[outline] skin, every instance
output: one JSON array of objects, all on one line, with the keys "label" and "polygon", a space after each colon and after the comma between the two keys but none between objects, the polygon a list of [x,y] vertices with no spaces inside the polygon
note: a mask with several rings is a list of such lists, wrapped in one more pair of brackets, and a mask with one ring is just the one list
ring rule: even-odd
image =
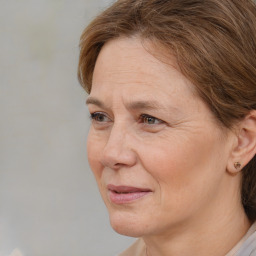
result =
[{"label": "skin", "polygon": [[[105,44],[98,57],[93,75],[92,90],[87,101],[89,110],[92,115],[92,123],[88,138],[88,157],[91,168],[95,176],[102,197],[108,209],[111,225],[118,233],[135,237],[142,237],[147,247],[148,255],[174,256],[197,255],[224,255],[238,242],[248,229],[250,224],[240,202],[240,189],[241,173],[231,174],[227,169],[237,138],[235,134],[220,127],[213,115],[206,105],[195,92],[194,87],[179,71],[174,58],[170,58],[168,64],[162,62],[156,58],[157,50],[151,49],[155,54],[149,53],[141,43],[139,37],[115,39]],[[110,199],[107,184],[122,185],[150,189],[150,193],[143,197],[126,204],[115,204]],[[150,49],[150,42],[146,45]]]}]

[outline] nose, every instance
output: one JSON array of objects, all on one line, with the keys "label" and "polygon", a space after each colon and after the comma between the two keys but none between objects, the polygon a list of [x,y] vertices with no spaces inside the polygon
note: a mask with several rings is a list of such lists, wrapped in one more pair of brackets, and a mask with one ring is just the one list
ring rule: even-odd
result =
[{"label": "nose", "polygon": [[125,128],[120,125],[114,125],[112,128],[107,141],[104,148],[101,156],[101,160],[100,160],[102,165],[110,168],[116,170],[122,167],[130,167],[134,166],[137,160],[136,154],[134,150],[133,151],[134,145],[132,145],[131,135],[128,129]]}]

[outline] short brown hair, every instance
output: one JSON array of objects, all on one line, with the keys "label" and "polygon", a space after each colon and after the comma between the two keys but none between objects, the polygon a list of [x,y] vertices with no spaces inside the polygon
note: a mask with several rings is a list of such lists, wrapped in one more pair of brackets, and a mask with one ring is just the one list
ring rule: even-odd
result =
[{"label": "short brown hair", "polygon": [[[165,50],[176,57],[180,70],[195,86],[199,94],[208,105],[218,120],[224,127],[231,128],[238,121],[244,118],[251,110],[256,109],[256,7],[253,0],[119,0],[94,19],[82,34],[80,42],[80,55],[78,73],[79,81],[86,91],[90,93],[94,68],[99,53],[103,45],[110,40],[122,36],[129,37],[133,35],[156,42],[159,46],[163,46]],[[242,193],[242,201],[246,214],[251,221],[256,221],[256,156],[243,168]]]}]

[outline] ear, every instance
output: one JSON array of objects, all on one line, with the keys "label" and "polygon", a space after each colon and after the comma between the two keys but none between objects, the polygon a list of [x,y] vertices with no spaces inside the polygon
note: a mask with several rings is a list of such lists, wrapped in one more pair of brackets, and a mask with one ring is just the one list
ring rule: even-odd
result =
[{"label": "ear", "polygon": [[236,137],[236,141],[232,150],[230,160],[229,158],[227,169],[229,172],[234,174],[242,170],[243,167],[246,166],[255,155],[256,153],[256,110],[253,110],[239,123],[237,132]]}]

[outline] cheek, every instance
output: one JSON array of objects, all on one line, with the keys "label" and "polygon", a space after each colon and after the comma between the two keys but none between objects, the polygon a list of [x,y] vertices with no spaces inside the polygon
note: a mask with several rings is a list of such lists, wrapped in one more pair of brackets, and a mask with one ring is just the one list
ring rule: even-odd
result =
[{"label": "cheek", "polygon": [[169,197],[172,195],[177,199],[183,198],[181,201],[186,199],[187,197],[189,201],[192,197],[201,197],[201,193],[215,188],[218,186],[218,182],[221,176],[221,167],[215,164],[220,161],[219,154],[219,143],[216,144],[216,140],[208,134],[199,133],[201,134],[185,137],[169,137],[169,139],[155,141],[155,143],[151,145],[144,145],[140,144],[138,150],[143,153],[139,156],[144,167],[158,183],[164,196]]},{"label": "cheek", "polygon": [[87,156],[89,164],[92,170],[97,181],[98,183],[98,180],[101,176],[103,167],[100,162],[99,159],[104,146],[101,139],[100,141],[98,137],[90,129],[87,139]]},{"label": "cheek", "polygon": [[189,171],[191,175],[191,168],[190,166],[194,164],[190,160],[194,161],[186,156],[186,152],[183,150],[175,148],[168,146],[163,147],[154,147],[154,150],[149,150],[149,146],[142,149],[143,155],[141,158],[144,167],[157,182],[161,187],[161,191],[164,188],[171,192],[176,192],[180,190],[183,190],[186,185],[188,178]]},{"label": "cheek", "polygon": [[175,176],[179,176],[189,171],[191,165],[195,165],[196,160],[200,154],[197,149],[189,144],[182,141],[182,138],[171,138],[169,139],[162,139],[152,140],[151,143],[140,143],[137,148],[138,154],[142,163],[146,170],[147,170],[161,182],[165,182],[167,177],[172,180]]}]

